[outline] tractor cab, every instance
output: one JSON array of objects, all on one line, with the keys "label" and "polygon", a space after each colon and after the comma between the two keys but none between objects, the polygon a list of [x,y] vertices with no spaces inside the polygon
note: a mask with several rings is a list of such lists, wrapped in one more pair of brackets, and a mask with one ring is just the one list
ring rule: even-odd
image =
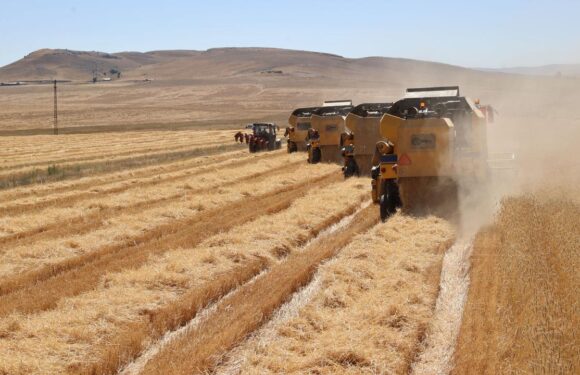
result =
[{"label": "tractor cab", "polygon": [[252,128],[252,134],[244,134],[241,132],[236,133],[235,140],[241,142],[245,141],[248,145],[251,153],[260,151],[269,150],[269,151],[281,148],[281,140],[276,137],[277,136],[278,126],[273,123],[254,123],[248,124],[247,128]]},{"label": "tractor cab", "polygon": [[271,123],[256,123],[252,124],[253,135],[256,136],[266,136],[271,135],[276,136],[277,127],[275,124]]}]

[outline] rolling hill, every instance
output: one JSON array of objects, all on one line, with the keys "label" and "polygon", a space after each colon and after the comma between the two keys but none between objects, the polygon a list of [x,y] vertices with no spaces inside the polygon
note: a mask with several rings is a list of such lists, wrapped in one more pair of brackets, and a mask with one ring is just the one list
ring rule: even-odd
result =
[{"label": "rolling hill", "polygon": [[379,75],[386,79],[410,71],[427,74],[464,74],[468,73],[479,74],[467,69],[451,65],[406,59],[377,57],[353,59],[331,54],[313,52],[266,48],[218,48],[205,51],[164,51],[107,53],[103,52],[42,49],[31,53],[20,60],[0,68],[0,81],[23,81],[56,79],[78,81],[90,81],[95,71],[100,78],[109,75],[112,70],[122,72],[122,77],[133,78],[178,79],[240,77],[264,74],[298,78],[322,78],[355,77],[362,79],[370,74],[374,76]]}]

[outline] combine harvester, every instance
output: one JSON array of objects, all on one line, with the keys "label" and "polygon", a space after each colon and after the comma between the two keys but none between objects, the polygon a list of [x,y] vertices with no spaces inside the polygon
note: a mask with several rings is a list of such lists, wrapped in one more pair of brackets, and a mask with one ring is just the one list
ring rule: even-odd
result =
[{"label": "combine harvester", "polygon": [[234,137],[237,142],[248,144],[249,152],[253,153],[261,151],[270,151],[282,148],[281,147],[281,140],[275,136],[277,136],[278,125],[272,123],[254,123],[248,125],[247,128],[252,128],[252,134],[245,134],[241,132],[236,133]]},{"label": "combine harvester", "polygon": [[311,128],[308,130],[307,137],[308,162],[314,164],[321,161],[326,162],[340,163],[341,159],[340,147],[342,134],[346,132],[345,121],[347,115],[353,108],[351,100],[341,101],[325,101],[323,106],[314,111],[311,118]]},{"label": "combine harvester", "polygon": [[393,103],[365,103],[357,106],[346,116],[346,127],[347,131],[343,135],[341,143],[342,149],[341,149],[344,160],[343,172],[345,179],[354,175],[371,175],[372,159],[375,151],[377,140],[381,137],[380,132],[380,122],[381,118],[391,107]]},{"label": "combine harvester", "polygon": [[290,126],[287,127],[284,135],[288,137],[287,146],[288,153],[299,151],[306,151],[307,147],[307,139],[308,131],[311,127],[311,117],[314,111],[315,111],[321,107],[309,107],[305,108],[299,108],[293,111],[288,121]]},{"label": "combine harvester", "polygon": [[406,212],[417,209],[446,214],[457,209],[459,181],[463,186],[475,186],[489,181],[490,169],[488,163],[487,134],[487,122],[494,110],[489,106],[482,106],[459,94],[459,87],[440,87],[407,89],[405,97],[394,103],[380,121],[380,139],[376,144],[375,164],[372,171],[374,201],[379,200],[381,220],[384,220],[394,213],[400,204]]}]

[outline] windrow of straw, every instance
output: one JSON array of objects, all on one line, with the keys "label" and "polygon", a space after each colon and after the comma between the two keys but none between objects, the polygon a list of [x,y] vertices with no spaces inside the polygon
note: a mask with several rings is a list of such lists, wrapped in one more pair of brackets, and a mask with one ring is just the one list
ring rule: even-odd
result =
[{"label": "windrow of straw", "polygon": [[[269,264],[284,263],[295,250],[322,229],[352,212],[367,195],[365,187],[369,182],[352,180],[314,189],[318,184],[311,184],[309,192],[297,191],[300,197],[285,210],[266,214],[240,225],[212,236],[205,233],[203,227],[198,228],[205,240],[198,244],[189,244],[190,232],[183,232],[175,238],[167,238],[156,245],[168,249],[161,255],[150,254],[141,266],[132,266],[115,273],[106,273],[92,288],[79,295],[63,299],[53,309],[28,316],[13,314],[0,320],[0,325],[3,336],[0,352],[0,362],[8,373],[66,372],[78,373],[86,365],[94,364],[98,368],[113,368],[119,364],[116,359],[126,359],[127,348],[108,345],[120,342],[120,335],[130,334],[131,338],[143,334],[143,340],[128,340],[142,348],[165,326],[172,327],[180,322],[179,316],[187,317],[199,304],[192,304],[190,291],[219,290],[224,292],[228,285],[219,275],[245,275],[229,285],[255,274],[253,260],[265,259]],[[226,211],[240,220],[245,213],[254,212],[267,203],[262,200],[246,207],[244,211]],[[204,223],[206,227],[220,227],[223,219],[218,216]],[[153,322],[145,324],[146,330],[136,332],[134,322]],[[290,189],[279,196],[272,195],[271,204],[294,191]],[[222,279],[222,286],[215,289],[215,283]],[[330,204],[340,198],[342,205]],[[117,356],[112,351],[115,347],[121,353]],[[312,205],[313,200],[321,205]],[[212,296],[209,292],[200,295]],[[41,342],[41,346],[32,343]]]},{"label": "windrow of straw", "polygon": [[241,287],[234,293],[221,301],[215,313],[210,315],[206,321],[167,344],[145,366],[141,374],[169,374],[202,373],[211,369],[216,365],[216,359],[262,325],[271,315],[278,308],[297,290],[309,282],[321,262],[332,257],[354,238],[357,233],[364,232],[378,222],[378,218],[375,214],[375,207],[367,207],[358,213],[346,228],[328,238],[321,238],[313,242],[302,251],[293,253],[283,262],[271,268],[267,273],[248,284]]},{"label": "windrow of straw", "polygon": [[[453,243],[454,229],[445,221],[436,217],[414,218],[396,215],[387,222],[378,225],[366,233],[362,231],[332,260],[320,267],[316,277],[317,286],[295,312],[277,320],[257,332],[227,355],[217,369],[217,374],[269,374],[292,373],[343,374],[399,374],[408,373],[429,325],[438,293],[440,267],[444,252]],[[172,347],[177,358],[181,358],[181,347]],[[203,348],[202,340],[211,338],[202,337],[194,339]],[[170,362],[171,352],[167,351],[166,362]],[[171,366],[161,368],[170,373]],[[376,215],[374,206],[370,215]]]},{"label": "windrow of straw", "polygon": [[160,254],[172,247],[193,246],[209,236],[229,229],[267,213],[277,212],[290,206],[292,202],[303,195],[310,189],[324,186],[340,178],[335,173],[328,174],[309,180],[300,179],[298,183],[286,186],[271,182],[263,194],[249,197],[232,203],[227,206],[227,215],[224,215],[224,207],[220,206],[203,211],[197,215],[179,220],[172,220],[165,224],[147,231],[120,244],[106,245],[92,252],[72,258],[66,258],[58,263],[2,280],[2,302],[0,306],[0,316],[16,311],[28,313],[53,308],[61,298],[76,295],[94,287],[104,274],[138,266],[145,263],[152,254]]}]

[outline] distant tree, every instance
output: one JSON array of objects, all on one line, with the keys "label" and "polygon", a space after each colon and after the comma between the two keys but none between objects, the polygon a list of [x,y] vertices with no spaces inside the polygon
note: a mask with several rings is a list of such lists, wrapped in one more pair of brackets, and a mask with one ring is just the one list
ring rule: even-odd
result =
[{"label": "distant tree", "polygon": [[112,75],[118,74],[121,72],[115,68],[111,68],[113,69],[110,69],[109,73]]}]

